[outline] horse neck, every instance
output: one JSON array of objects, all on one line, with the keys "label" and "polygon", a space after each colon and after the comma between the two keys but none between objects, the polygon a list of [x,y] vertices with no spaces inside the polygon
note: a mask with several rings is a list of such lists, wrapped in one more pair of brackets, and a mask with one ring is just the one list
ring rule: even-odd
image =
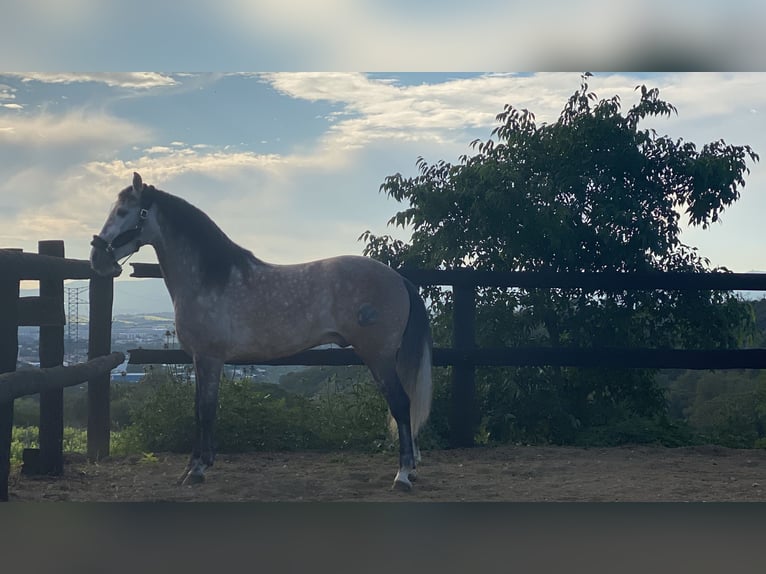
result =
[{"label": "horse neck", "polygon": [[[200,290],[202,284],[199,259],[199,254],[188,238],[179,233],[174,232],[160,220],[157,237],[151,243],[155,250],[162,274],[171,297],[174,301],[181,292],[188,292],[192,294]],[[161,220],[161,215],[157,218]]]},{"label": "horse neck", "polygon": [[220,228],[202,211],[184,201],[163,193],[155,203],[158,208],[155,212],[153,242],[169,290],[173,298],[179,292],[186,293],[191,296],[208,293],[212,289],[219,290],[226,287],[235,268],[247,275],[253,266],[263,263],[246,250],[232,242]]}]

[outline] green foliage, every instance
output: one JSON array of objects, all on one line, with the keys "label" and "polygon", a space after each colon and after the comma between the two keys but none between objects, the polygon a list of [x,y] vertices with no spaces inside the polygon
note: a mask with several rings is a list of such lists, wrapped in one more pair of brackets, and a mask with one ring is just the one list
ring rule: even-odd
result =
[{"label": "green foliage", "polygon": [[14,411],[13,420],[15,425],[19,427],[31,427],[39,425],[39,395],[21,397],[14,401]]},{"label": "green foliage", "polygon": [[283,389],[295,394],[312,397],[320,393],[330,380],[334,378],[344,382],[349,382],[355,380],[372,383],[372,378],[367,368],[362,366],[316,366],[286,373],[279,378],[279,386]]},{"label": "green foliage", "polygon": [[[239,452],[255,450],[332,449],[355,448],[378,450],[388,445],[386,426],[387,407],[377,390],[363,380],[351,379],[341,380],[334,376],[323,383],[316,396],[308,397],[290,393],[274,384],[255,383],[242,379],[224,379],[221,384],[216,429],[216,440],[219,452]],[[158,378],[150,383],[151,391],[145,394],[132,410],[133,425],[123,432],[124,447],[133,452],[187,452],[191,450],[194,433],[194,385],[168,375],[164,380]]]},{"label": "green foliage", "polygon": [[144,385],[147,391],[143,399],[138,401],[131,411],[133,424],[129,429],[132,443],[144,451],[161,451],[184,452],[191,451],[195,428],[193,411],[194,399],[194,386],[178,378],[167,376],[162,378],[145,379]]},{"label": "green foliage", "polygon": [[432,370],[433,390],[432,405],[429,419],[420,431],[418,439],[419,447],[423,450],[445,448],[449,447],[449,418],[451,395],[451,369],[434,367]]},{"label": "green foliage", "polygon": [[[11,451],[11,455],[10,459],[13,464],[21,464],[23,451],[26,448],[39,448],[39,428],[36,426],[14,426],[12,430]],[[63,452],[72,452],[83,453],[87,452],[87,432],[83,429],[65,426],[63,430]]]},{"label": "green foliage", "polygon": [[39,447],[38,439],[39,435],[39,428],[30,426],[13,426],[12,431],[10,458],[11,462],[15,464],[21,464],[23,451],[26,448],[35,448]]},{"label": "green foliage", "polygon": [[764,447],[766,442],[766,372],[753,370],[711,371],[684,371],[668,373],[662,382],[669,396],[671,415],[685,422],[707,442],[740,448]]},{"label": "green foliage", "polygon": [[662,415],[657,415],[650,417],[641,417],[627,411],[624,417],[609,425],[595,426],[585,429],[578,434],[575,444],[583,446],[617,446],[625,444],[652,444],[670,447],[676,447],[702,443],[706,440],[686,423],[672,420]]},{"label": "green foliage", "polygon": [[387,420],[388,408],[382,396],[370,382],[369,372],[363,379],[342,379],[333,374],[325,383],[313,402],[314,407],[312,425],[317,431],[321,444],[327,447],[344,448],[370,448],[378,450],[386,446],[388,440],[387,431]]},{"label": "green foliage", "polygon": [[766,346],[766,298],[762,298],[759,300],[750,302],[758,334],[754,339],[753,344],[754,347],[762,347]]},{"label": "green foliage", "polygon": [[[110,396],[110,413],[112,430],[118,431],[127,427],[132,423],[131,414],[131,404],[140,399],[140,395],[146,391],[146,385],[124,382],[112,382]],[[88,402],[87,391],[87,384],[64,388],[64,425],[79,428],[86,428],[88,416],[87,409]],[[37,426],[39,422],[39,395],[33,395],[14,400],[14,423],[18,426]]]},{"label": "green foliage", "polygon": [[[599,100],[589,88],[585,74],[581,86],[566,103],[556,123],[537,125],[533,113],[506,106],[487,142],[473,141],[474,156],[462,156],[457,166],[441,160],[432,166],[420,157],[417,162],[419,176],[407,178],[398,173],[385,179],[380,191],[408,206],[391,218],[389,224],[413,229],[410,243],[364,232],[365,254],[397,267],[451,268],[468,267],[485,270],[590,271],[636,272],[667,271],[710,272],[710,263],[680,239],[681,211],[692,225],[706,227],[719,220],[724,210],[739,198],[749,161],[759,160],[751,148],[718,141],[701,146],[659,135],[653,130],[638,127],[643,118],[676,114],[675,106],[660,99],[658,89],[637,88],[640,101],[622,114],[619,97]],[[724,292],[667,291],[587,292],[580,289],[479,289],[477,295],[477,343],[484,347],[519,346],[733,348],[752,340],[755,332],[752,310],[733,294]],[[574,442],[586,428],[614,424],[627,418],[661,417],[666,404],[651,372],[636,370],[588,370],[550,368],[482,370],[477,380],[482,433],[504,440]],[[452,291],[428,287],[436,345],[450,346]]]}]

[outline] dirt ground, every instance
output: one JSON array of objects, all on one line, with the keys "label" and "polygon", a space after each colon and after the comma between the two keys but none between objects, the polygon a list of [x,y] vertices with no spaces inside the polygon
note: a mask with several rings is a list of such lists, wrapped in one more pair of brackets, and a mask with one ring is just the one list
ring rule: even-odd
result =
[{"label": "dirt ground", "polygon": [[81,455],[67,455],[63,477],[29,477],[14,472],[9,485],[10,501],[350,501],[661,501],[766,501],[766,450],[737,450],[714,446],[674,448],[644,446],[608,448],[506,446],[424,452],[418,479],[412,491],[404,493],[390,490],[396,467],[395,454],[291,452],[220,455],[203,484],[177,487],[176,480],[185,466],[187,455],[156,454],[157,461],[140,457],[114,458],[88,464]]}]

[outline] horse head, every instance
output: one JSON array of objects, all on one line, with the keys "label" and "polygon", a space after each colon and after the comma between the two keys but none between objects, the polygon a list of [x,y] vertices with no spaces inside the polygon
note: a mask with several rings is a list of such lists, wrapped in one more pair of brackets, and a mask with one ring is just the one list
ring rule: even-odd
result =
[{"label": "horse head", "polygon": [[91,267],[100,275],[116,277],[121,274],[122,268],[118,261],[133,254],[143,245],[148,243],[144,226],[149,217],[152,204],[152,195],[149,187],[144,184],[141,177],[138,173],[134,173],[132,185],[122,190],[119,194],[117,200],[112,207],[100,233],[93,236],[90,258]]}]

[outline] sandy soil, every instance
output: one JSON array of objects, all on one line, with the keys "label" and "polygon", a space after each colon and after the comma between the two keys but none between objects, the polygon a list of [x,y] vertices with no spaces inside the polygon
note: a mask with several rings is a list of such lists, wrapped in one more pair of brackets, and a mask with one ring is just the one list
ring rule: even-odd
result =
[{"label": "sandy soil", "polygon": [[462,449],[424,452],[417,483],[409,493],[390,490],[396,467],[395,454],[290,452],[220,455],[202,485],[177,487],[176,480],[185,466],[187,455],[157,454],[154,462],[137,457],[113,458],[90,464],[80,455],[68,455],[63,477],[28,477],[15,472],[10,481],[10,501],[511,501],[766,501],[766,450],[738,450],[709,446],[672,449],[646,446],[606,448],[504,446],[493,448]]}]

